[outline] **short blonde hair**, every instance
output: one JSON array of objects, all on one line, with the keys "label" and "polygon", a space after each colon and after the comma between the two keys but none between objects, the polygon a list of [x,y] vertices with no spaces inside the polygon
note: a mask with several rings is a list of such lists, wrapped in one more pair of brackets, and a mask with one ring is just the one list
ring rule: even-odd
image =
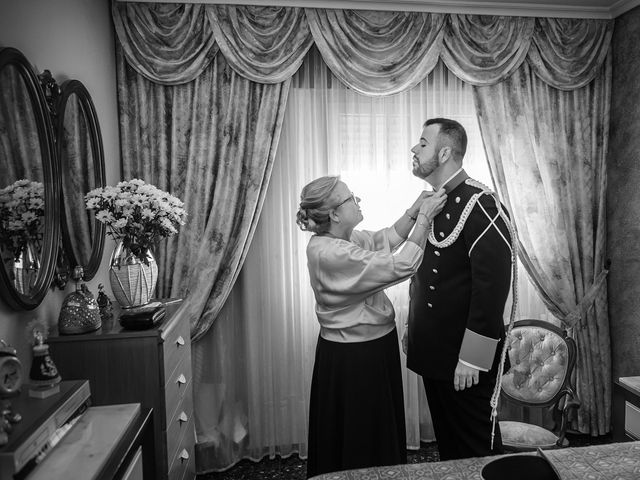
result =
[{"label": "short blonde hair", "polygon": [[301,191],[299,209],[296,216],[296,222],[303,231],[309,231],[315,233],[324,233],[329,230],[330,222],[329,214],[332,208],[327,206],[327,200],[330,198],[334,188],[340,180],[338,176],[324,176],[314,180],[306,185]]}]

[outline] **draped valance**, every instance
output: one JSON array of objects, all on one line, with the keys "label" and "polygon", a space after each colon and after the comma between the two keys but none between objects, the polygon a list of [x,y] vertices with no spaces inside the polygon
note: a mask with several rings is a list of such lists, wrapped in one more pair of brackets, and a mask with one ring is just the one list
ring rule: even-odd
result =
[{"label": "draped valance", "polygon": [[154,82],[169,85],[189,82],[196,78],[219,51],[238,74],[258,83],[277,83],[291,77],[299,67],[310,46],[315,43],[327,65],[340,80],[358,92],[369,95],[388,95],[411,88],[427,76],[440,58],[456,76],[467,82],[479,86],[496,84],[508,77],[526,60],[537,76],[550,85],[561,90],[581,88],[594,78],[606,57],[613,30],[613,22],[609,20],[514,17],[406,12],[320,9],[312,8],[112,2],[112,11],[116,33],[129,64],[139,73]]}]

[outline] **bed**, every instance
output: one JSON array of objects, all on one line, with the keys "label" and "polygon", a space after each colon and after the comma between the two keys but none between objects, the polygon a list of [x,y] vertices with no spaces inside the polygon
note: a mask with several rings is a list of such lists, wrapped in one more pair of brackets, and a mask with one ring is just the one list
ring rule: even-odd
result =
[{"label": "bed", "polygon": [[[543,453],[555,468],[562,480],[640,480],[640,441],[636,442],[617,443],[593,446],[548,450]],[[478,480],[482,480],[481,473],[483,466],[498,457],[482,457],[470,459],[377,467],[344,471],[314,476],[312,480]],[[531,455],[537,455],[534,451]]]}]

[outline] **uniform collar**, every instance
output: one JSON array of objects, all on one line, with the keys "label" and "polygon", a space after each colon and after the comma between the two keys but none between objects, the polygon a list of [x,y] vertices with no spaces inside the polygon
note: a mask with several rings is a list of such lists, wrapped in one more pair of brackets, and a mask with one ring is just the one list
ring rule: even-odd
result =
[{"label": "uniform collar", "polygon": [[446,180],[442,186],[447,194],[454,190],[458,186],[466,180],[469,176],[462,167],[453,174],[453,175]]}]

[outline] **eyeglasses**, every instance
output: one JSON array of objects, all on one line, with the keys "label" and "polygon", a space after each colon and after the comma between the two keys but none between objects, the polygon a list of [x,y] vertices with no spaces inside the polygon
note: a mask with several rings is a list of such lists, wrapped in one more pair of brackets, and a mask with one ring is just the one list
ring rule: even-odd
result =
[{"label": "eyeglasses", "polygon": [[352,191],[350,195],[350,196],[334,207],[334,209],[336,209],[344,204],[350,200],[353,200],[354,204],[357,205],[359,204],[360,200],[360,198],[354,195]]}]

